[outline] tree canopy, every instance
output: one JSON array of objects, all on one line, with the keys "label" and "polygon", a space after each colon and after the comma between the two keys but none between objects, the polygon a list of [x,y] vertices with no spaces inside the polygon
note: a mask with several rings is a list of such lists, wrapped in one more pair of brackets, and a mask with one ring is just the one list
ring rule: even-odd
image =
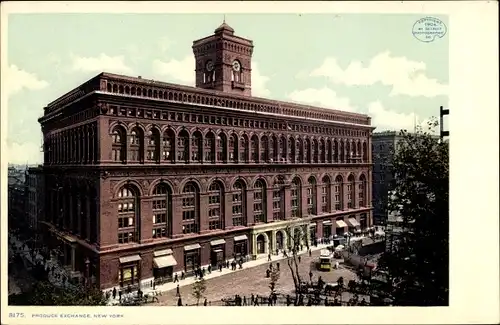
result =
[{"label": "tree canopy", "polygon": [[388,204],[388,210],[395,213],[402,218],[401,230],[397,238],[397,243],[393,249],[384,253],[379,262],[379,267],[386,270],[392,284],[392,296],[394,305],[408,306],[441,306],[448,305],[449,271],[449,150],[448,143],[440,141],[438,137],[432,134],[431,130],[437,126],[437,122],[430,122],[428,130],[419,129],[416,133],[401,132],[401,138],[389,159],[388,164],[393,173],[392,191]]},{"label": "tree canopy", "polygon": [[81,289],[70,289],[57,287],[46,281],[40,281],[35,284],[30,292],[15,294],[9,296],[9,305],[36,306],[36,305],[47,306],[99,306],[106,305],[106,298],[100,290],[96,289],[85,290]]}]

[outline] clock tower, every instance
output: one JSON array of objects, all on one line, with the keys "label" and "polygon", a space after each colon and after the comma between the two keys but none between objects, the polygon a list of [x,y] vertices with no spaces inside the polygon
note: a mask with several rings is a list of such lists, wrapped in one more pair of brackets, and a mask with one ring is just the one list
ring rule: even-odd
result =
[{"label": "clock tower", "polygon": [[194,41],[192,46],[196,64],[196,87],[215,90],[247,96],[251,96],[251,59],[253,51],[253,41],[240,37],[234,35],[234,29],[224,22],[215,30],[213,35]]}]

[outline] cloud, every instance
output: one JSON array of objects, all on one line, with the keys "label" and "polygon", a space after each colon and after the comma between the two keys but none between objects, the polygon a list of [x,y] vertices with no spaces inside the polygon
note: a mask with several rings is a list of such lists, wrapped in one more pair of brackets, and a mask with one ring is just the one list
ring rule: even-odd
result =
[{"label": "cloud", "polygon": [[[172,59],[165,62],[157,59],[153,61],[153,70],[156,74],[167,77],[167,79],[174,82],[178,82],[190,86],[195,86],[195,60],[193,55],[188,55],[180,60]],[[251,77],[252,83],[252,96],[265,97],[270,95],[270,90],[266,87],[270,78],[266,76],[262,75],[256,62],[252,62],[252,73]]]},{"label": "cloud", "polygon": [[306,89],[302,90],[296,90],[286,96],[290,99],[295,102],[306,104],[318,105],[327,108],[336,109],[345,111],[356,112],[357,108],[351,105],[349,98],[339,97],[336,92],[327,87],[324,87],[319,89],[311,88]]},{"label": "cloud", "polygon": [[18,164],[27,164],[39,163],[43,161],[43,155],[40,145],[30,142],[25,142],[23,143],[7,143],[7,159],[9,163]]},{"label": "cloud", "polygon": [[[422,62],[413,61],[405,57],[399,57],[391,56],[390,52],[386,51],[379,54],[372,58],[366,65],[359,61],[353,61],[344,69],[342,69],[335,58],[331,57],[325,59],[321,66],[309,73],[310,77],[325,77],[335,84],[344,84],[350,86],[368,86],[379,82],[384,85],[393,87],[389,96],[405,95],[415,97],[419,96],[430,97],[448,94],[448,86],[426,76],[426,64]],[[300,72],[298,78],[304,77],[304,73]]]},{"label": "cloud", "polygon": [[84,57],[76,56],[72,55],[72,65],[71,69],[74,71],[89,72],[103,72],[131,74],[133,73],[133,69],[128,66],[125,62],[125,57],[121,55],[115,56],[109,56],[103,53],[96,57]]},{"label": "cloud", "polygon": [[394,131],[398,131],[403,130],[413,131],[415,126],[421,126],[426,129],[429,119],[423,119],[413,112],[409,113],[399,113],[388,109],[384,107],[380,101],[371,102],[368,106],[368,114],[372,119],[371,124],[376,127],[375,132],[385,131],[389,130]]},{"label": "cloud", "polygon": [[195,60],[193,55],[189,55],[180,60],[172,59],[166,62],[157,59],[153,61],[153,71],[158,74],[164,76],[173,81],[180,82],[186,85],[193,86],[195,85]]},{"label": "cloud", "polygon": [[45,88],[49,86],[49,83],[46,81],[38,78],[36,74],[30,73],[24,70],[20,69],[15,65],[10,65],[7,69],[5,81],[7,95],[10,96],[23,90],[23,89],[34,90],[40,90]]}]

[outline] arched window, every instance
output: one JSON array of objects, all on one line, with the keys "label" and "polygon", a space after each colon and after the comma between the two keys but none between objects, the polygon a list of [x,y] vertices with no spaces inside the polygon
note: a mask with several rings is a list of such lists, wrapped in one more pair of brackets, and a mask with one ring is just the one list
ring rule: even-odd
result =
[{"label": "arched window", "polygon": [[251,158],[253,162],[258,162],[259,160],[259,155],[258,157],[259,152],[258,149],[259,141],[257,136],[255,135],[253,135],[251,139]]},{"label": "arched window", "polygon": [[362,174],[359,179],[359,191],[358,189],[359,197],[359,206],[362,207],[366,207],[366,194],[367,190],[366,185],[366,179],[364,174]]},{"label": "arched window", "polygon": [[348,209],[352,209],[354,208],[355,192],[355,179],[353,175],[352,174],[348,177],[347,192],[347,201]]},{"label": "arched window", "polygon": [[340,148],[339,161],[340,163],[344,163],[346,162],[345,159],[345,152],[344,141],[342,140],[340,140]]},{"label": "arched window", "polygon": [[288,139],[287,149],[288,147],[288,162],[295,162],[296,154],[295,155],[296,150],[295,145],[295,141],[293,137],[292,137]]},{"label": "arched window", "polygon": [[295,177],[292,181],[291,186],[291,214],[292,218],[301,217],[301,183],[299,178]]},{"label": "arched window", "polygon": [[326,153],[325,140],[321,139],[323,140],[320,140],[320,146],[319,150],[320,154],[319,153],[320,159],[320,161],[318,162],[325,163],[326,161]]},{"label": "arched window", "polygon": [[259,179],[255,182],[254,189],[254,205],[253,209],[254,215],[254,222],[259,223],[266,222],[267,218],[267,193],[266,186],[264,181]]},{"label": "arched window", "polygon": [[211,132],[209,132],[206,136],[204,142],[204,161],[209,162],[214,162],[215,158],[215,135]]},{"label": "arched window", "polygon": [[314,163],[318,163],[319,161],[319,149],[318,140],[314,139],[313,142],[313,161]]},{"label": "arched window", "polygon": [[162,145],[163,143],[162,159],[166,161],[171,163],[174,162],[175,154],[175,134],[172,130],[168,129],[170,130],[165,131],[163,135],[163,139]]},{"label": "arched window", "polygon": [[287,155],[286,150],[286,140],[284,136],[281,136],[279,140],[279,152],[280,162],[285,162],[286,160]]},{"label": "arched window", "polygon": [[248,162],[249,146],[248,137],[247,139],[246,135],[242,135],[240,139],[240,146],[239,150],[240,154],[240,158],[239,161],[242,162]]},{"label": "arched window", "polygon": [[284,181],[281,176],[277,176],[273,185],[273,220],[284,220],[284,211],[283,207],[284,203]]},{"label": "arched window", "polygon": [[126,185],[120,189],[117,196],[118,200],[118,244],[124,244],[139,241],[140,228],[139,230],[140,222],[140,214],[139,197],[137,189],[135,187]]},{"label": "arched window", "polygon": [[233,226],[246,226],[246,186],[241,180],[237,180],[233,185],[232,206],[232,216],[233,214],[232,220]]},{"label": "arched window", "polygon": [[153,128],[150,132],[148,139],[147,160],[152,161],[159,162],[160,156],[160,134],[158,130],[159,129]]},{"label": "arched window", "polygon": [[304,161],[304,157],[303,142],[300,138],[296,140],[296,162],[301,163],[305,162]]},{"label": "arched window", "polygon": [[317,215],[317,187],[316,180],[312,175],[308,180],[307,198],[308,210],[308,215]]},{"label": "arched window", "polygon": [[305,154],[306,156],[304,161],[308,163],[311,163],[311,143],[310,139],[306,139],[305,142]]},{"label": "arched window", "polygon": [[334,153],[333,151],[333,156],[334,162],[339,162],[339,145],[337,139],[335,139],[333,145],[334,148],[333,149]]},{"label": "arched window", "polygon": [[269,158],[270,162],[277,162],[278,158],[277,141],[277,140],[275,136],[271,136],[269,142]]},{"label": "arched window", "polygon": [[170,237],[172,234],[172,192],[170,188],[167,184],[161,183],[154,188],[153,193],[152,209],[153,213],[153,223],[152,238],[161,238]]},{"label": "arched window", "polygon": [[192,182],[188,182],[183,188],[182,199],[182,229],[184,234],[199,233],[199,189],[196,183]]},{"label": "arched window", "polygon": [[179,134],[177,141],[177,162],[185,163],[189,162],[189,135],[187,131],[186,130],[182,130]]},{"label": "arched window", "polygon": [[346,143],[346,163],[350,163],[352,162],[351,157],[352,159],[352,149],[351,144],[349,140],[347,140]]},{"label": "arched window", "polygon": [[229,160],[230,162],[234,162],[238,160],[238,140],[236,135],[234,134],[233,133],[230,137],[229,142]]},{"label": "arched window", "polygon": [[329,138],[326,143],[326,162],[330,163],[333,162],[333,153],[332,142]]},{"label": "arched window", "polygon": [[136,161],[143,162],[144,160],[144,137],[143,133],[141,129],[137,127],[136,127],[131,130],[131,132],[129,137],[130,149],[130,157],[132,161]]},{"label": "arched window", "polygon": [[321,201],[322,209],[322,213],[326,213],[331,212],[330,209],[330,200],[331,194],[330,187],[331,189],[330,179],[331,178],[326,175],[325,175],[322,180],[322,203]]},{"label": "arched window", "polygon": [[366,163],[368,162],[368,157],[367,146],[366,142],[363,142],[363,150],[362,148],[363,152],[363,162]]},{"label": "arched window", "polygon": [[209,188],[209,208],[208,212],[209,218],[209,229],[214,230],[223,229],[223,218],[224,214],[223,211],[224,207],[222,203],[224,203],[224,193],[221,185],[217,182],[213,182]]},{"label": "arched window", "polygon": [[226,145],[227,147],[227,142],[226,135],[223,133],[219,133],[216,138],[217,144],[217,155],[216,160],[220,162],[227,162],[227,150]]},{"label": "arched window", "polygon": [[121,127],[118,126],[113,129],[112,134],[112,160],[115,161],[125,162],[126,160],[126,141],[125,130]]},{"label": "arched window", "polygon": [[341,176],[340,175],[336,177],[335,182],[334,188],[335,198],[335,210],[338,211],[343,210],[343,180]]},{"label": "arched window", "polygon": [[261,155],[261,162],[268,162],[269,160],[269,149],[268,147],[269,145],[267,136],[262,136],[261,139],[260,151]]},{"label": "arched window", "polygon": [[192,161],[197,162],[201,162],[202,160],[203,155],[202,154],[203,150],[202,141],[202,136],[201,132],[197,131],[196,130],[193,134],[192,138],[191,149],[191,157]]}]

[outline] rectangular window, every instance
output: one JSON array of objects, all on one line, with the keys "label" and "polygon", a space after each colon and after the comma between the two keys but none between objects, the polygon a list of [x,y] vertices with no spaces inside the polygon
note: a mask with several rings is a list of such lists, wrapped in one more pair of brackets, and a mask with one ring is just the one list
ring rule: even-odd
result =
[{"label": "rectangular window", "polygon": [[118,235],[118,242],[119,244],[123,244],[130,243],[135,241],[135,235],[133,231],[129,231],[125,232],[119,232]]},{"label": "rectangular window", "polygon": [[221,229],[221,221],[219,220],[212,220],[214,221],[209,221],[209,230],[212,230]]},{"label": "rectangular window", "polygon": [[185,224],[182,226],[183,234],[185,234],[196,233],[198,230],[197,224],[195,223],[188,223],[190,224]]},{"label": "rectangular window", "polygon": [[191,220],[195,219],[195,212],[194,210],[191,210],[187,211],[183,211],[183,219],[181,220]]}]

